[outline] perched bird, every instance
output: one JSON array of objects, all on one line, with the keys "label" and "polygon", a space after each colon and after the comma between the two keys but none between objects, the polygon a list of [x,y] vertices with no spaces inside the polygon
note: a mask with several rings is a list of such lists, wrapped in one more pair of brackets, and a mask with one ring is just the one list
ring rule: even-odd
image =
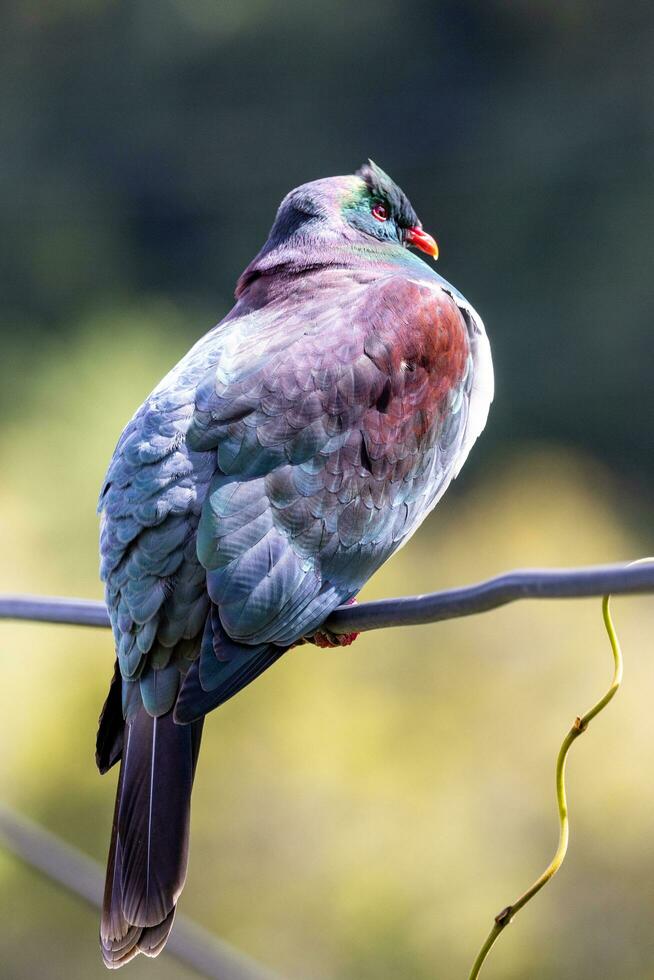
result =
[{"label": "perched bird", "polygon": [[163,379],[125,427],[112,458],[101,494],[101,569],[117,652],[115,672],[99,723],[96,758],[101,773],[121,759],[101,925],[101,947],[106,966],[117,969],[140,952],[155,957],[167,941],[186,874],[191,792],[205,714],[241,690],[295,645],[308,638],[323,644],[337,640],[320,628],[335,607],[353,600],[370,576],[413,534],[456,476],[485,424],[493,392],[492,361],[482,321],[464,297],[407,247],[414,246],[435,258],[437,249],[402,190],[370,160],[354,175],[318,180],[296,188],[283,199],[267,241],[237,282],[235,307]]}]

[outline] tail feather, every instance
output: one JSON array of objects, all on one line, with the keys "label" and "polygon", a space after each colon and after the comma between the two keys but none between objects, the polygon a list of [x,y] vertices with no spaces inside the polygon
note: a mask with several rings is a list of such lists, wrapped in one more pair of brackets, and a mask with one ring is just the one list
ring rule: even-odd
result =
[{"label": "tail feather", "polygon": [[185,881],[187,865],[191,791],[200,743],[202,720],[186,725],[175,724],[171,713],[154,719],[141,707],[125,726],[122,761],[117,793],[100,932],[103,957],[106,965],[115,970],[141,952],[154,957],[161,951],[172,927],[176,903]]},{"label": "tail feather", "polygon": [[138,951],[149,957],[155,957],[161,952],[165,945],[173,924],[176,912],[176,906],[174,906],[170,913],[159,925],[150,927],[143,930],[140,938],[137,944]]},{"label": "tail feather", "polygon": [[120,759],[123,749],[124,720],[122,706],[122,681],[117,658],[114,665],[114,671],[108,694],[100,714],[96,742],[96,763],[100,772],[104,774]]}]

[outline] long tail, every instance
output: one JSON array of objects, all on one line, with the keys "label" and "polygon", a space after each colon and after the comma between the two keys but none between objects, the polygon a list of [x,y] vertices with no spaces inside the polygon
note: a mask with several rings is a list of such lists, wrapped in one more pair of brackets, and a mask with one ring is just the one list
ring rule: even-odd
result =
[{"label": "long tail", "polygon": [[122,742],[122,757],[109,854],[100,932],[102,954],[107,968],[118,969],[141,952],[148,956],[156,956],[163,949],[173,924],[177,900],[184,885],[187,867],[191,792],[202,732],[202,719],[187,725],[174,723],[172,713],[157,718],[150,717],[142,706],[125,726]]}]

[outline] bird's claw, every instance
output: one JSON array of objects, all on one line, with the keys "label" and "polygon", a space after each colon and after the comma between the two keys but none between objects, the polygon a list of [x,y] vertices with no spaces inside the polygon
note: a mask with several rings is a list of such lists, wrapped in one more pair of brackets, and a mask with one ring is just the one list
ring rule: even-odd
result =
[{"label": "bird's claw", "polygon": [[320,648],[332,648],[349,646],[358,637],[359,633],[355,632],[340,634],[335,634],[330,631],[322,629],[317,631],[309,638],[311,642]]},{"label": "bird's claw", "polygon": [[[322,626],[310,636],[306,637],[307,642],[310,642],[323,649],[350,646],[359,635],[359,632],[352,632],[340,634],[336,634]],[[350,605],[356,604],[356,599],[352,598],[345,604]]]}]

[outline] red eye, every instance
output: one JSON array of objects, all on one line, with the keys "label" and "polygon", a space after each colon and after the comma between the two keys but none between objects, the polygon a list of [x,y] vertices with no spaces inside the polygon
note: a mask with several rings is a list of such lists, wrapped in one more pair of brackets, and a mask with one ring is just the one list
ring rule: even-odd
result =
[{"label": "red eye", "polygon": [[381,222],[387,221],[388,217],[388,210],[382,203],[378,203],[373,206],[371,213],[375,219]]}]

